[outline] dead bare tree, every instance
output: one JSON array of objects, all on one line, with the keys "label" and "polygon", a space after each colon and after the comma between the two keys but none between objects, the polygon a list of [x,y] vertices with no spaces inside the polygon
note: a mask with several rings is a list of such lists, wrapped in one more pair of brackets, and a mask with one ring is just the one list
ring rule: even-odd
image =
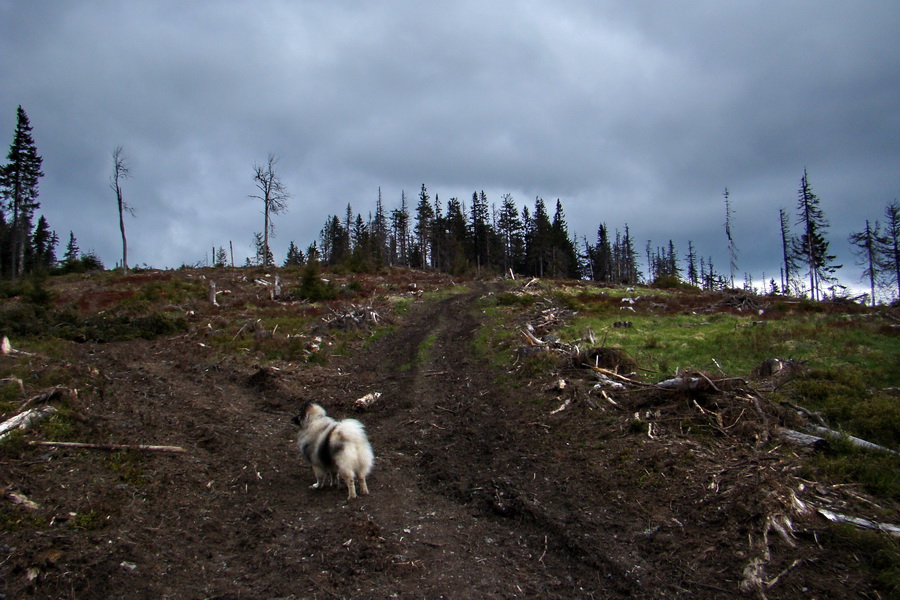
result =
[{"label": "dead bare tree", "polygon": [[127,273],[128,269],[127,256],[127,242],[124,218],[124,213],[127,212],[134,217],[134,209],[124,201],[121,184],[123,180],[130,177],[130,169],[121,146],[117,146],[114,150],[112,155],[114,168],[113,175],[110,180],[110,187],[116,194],[118,209],[123,250],[122,266],[123,272]]},{"label": "dead bare tree", "polygon": [[270,232],[274,233],[274,228],[270,215],[281,214],[287,210],[287,200],[291,197],[275,171],[277,160],[276,156],[270,152],[265,166],[254,163],[254,181],[261,194],[257,195],[250,195],[250,197],[261,200],[264,205],[265,226],[263,236],[263,266],[267,267],[269,260],[269,236]]}]

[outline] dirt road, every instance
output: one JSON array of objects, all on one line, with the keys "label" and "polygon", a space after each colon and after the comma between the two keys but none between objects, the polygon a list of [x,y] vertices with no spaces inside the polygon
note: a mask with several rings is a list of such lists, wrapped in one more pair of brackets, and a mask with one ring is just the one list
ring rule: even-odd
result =
[{"label": "dirt road", "polygon": [[[3,486],[14,485],[39,505],[44,525],[36,535],[20,527],[1,543],[0,592],[8,598],[218,598],[744,598],[738,587],[755,550],[751,543],[763,510],[755,501],[770,482],[758,466],[768,459],[750,446],[737,450],[718,439],[702,445],[688,439],[664,442],[628,430],[628,414],[577,402],[564,412],[550,414],[562,398],[520,379],[513,385],[497,385],[497,374],[483,364],[470,344],[481,320],[477,300],[490,289],[483,284],[466,293],[415,303],[393,332],[323,366],[251,366],[235,359],[220,359],[194,336],[103,345],[80,345],[75,361],[91,391],[76,406],[88,430],[110,442],[182,445],[188,452],[174,455],[31,449],[20,459],[4,459]],[[319,401],[334,417],[357,417],[367,425],[377,458],[368,496],[348,502],[342,489],[311,490],[312,471],[300,462],[290,418],[305,399]],[[771,540],[770,574],[788,569],[768,598],[845,598],[857,595],[851,565],[837,563],[810,539],[798,539],[808,562],[789,569],[797,548]],[[363,412],[353,408],[353,400],[376,390],[381,400]]]}]

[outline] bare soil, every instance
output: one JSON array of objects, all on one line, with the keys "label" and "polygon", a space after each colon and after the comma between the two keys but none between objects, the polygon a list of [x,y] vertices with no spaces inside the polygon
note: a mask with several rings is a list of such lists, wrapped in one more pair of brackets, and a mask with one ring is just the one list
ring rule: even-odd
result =
[{"label": "bare soil", "polygon": [[[219,356],[196,334],[146,341],[73,345],[67,366],[83,373],[93,389],[70,402],[91,442],[180,445],[187,453],[125,452],[29,447],[16,456],[0,456],[0,488],[23,494],[40,506],[32,510],[3,500],[5,513],[37,524],[10,527],[0,539],[0,597],[101,599],[404,598],[878,598],[875,586],[856,558],[819,542],[828,525],[813,511],[796,511],[795,499],[813,507],[816,499],[840,493],[797,479],[799,456],[766,443],[768,428],[784,416],[770,406],[760,412],[739,393],[698,395],[639,388],[613,394],[618,406],[585,394],[589,374],[560,371],[572,384],[554,392],[514,371],[499,373],[475,354],[471,339],[482,323],[476,301],[492,289],[480,283],[469,292],[414,304],[393,330],[321,365],[261,364]],[[365,423],[377,458],[368,495],[348,502],[344,488],[309,489],[315,478],[297,453],[290,419],[306,399],[320,402],[334,418],[356,417]],[[378,391],[382,397],[365,411],[355,408],[354,399]],[[764,586],[740,591],[755,563]],[[782,537],[770,523],[789,518],[794,534]],[[552,412],[569,398],[567,409]]]}]

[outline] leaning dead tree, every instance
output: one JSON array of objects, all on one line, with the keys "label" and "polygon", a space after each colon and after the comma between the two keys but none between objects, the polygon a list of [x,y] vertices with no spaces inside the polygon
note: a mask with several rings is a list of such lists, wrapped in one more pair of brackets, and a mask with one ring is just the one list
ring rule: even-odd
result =
[{"label": "leaning dead tree", "polygon": [[123,180],[130,177],[130,170],[125,158],[122,146],[117,146],[114,150],[112,155],[113,159],[113,174],[110,180],[110,187],[116,194],[123,253],[122,264],[123,273],[128,271],[127,252],[127,241],[125,229],[124,213],[127,212],[134,216],[134,210],[124,201],[121,184]]}]

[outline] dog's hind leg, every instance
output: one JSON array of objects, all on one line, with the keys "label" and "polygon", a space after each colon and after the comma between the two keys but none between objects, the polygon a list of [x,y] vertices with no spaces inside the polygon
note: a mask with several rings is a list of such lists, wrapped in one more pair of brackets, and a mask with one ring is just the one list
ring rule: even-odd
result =
[{"label": "dog's hind leg", "polygon": [[326,486],[331,480],[332,475],[328,470],[317,467],[313,467],[316,478],[316,483],[309,487],[312,489],[320,489]]},{"label": "dog's hind leg", "polygon": [[355,476],[353,472],[348,470],[342,470],[340,473],[341,478],[347,486],[348,490],[348,499],[353,499],[357,497],[356,491],[355,480]]}]

